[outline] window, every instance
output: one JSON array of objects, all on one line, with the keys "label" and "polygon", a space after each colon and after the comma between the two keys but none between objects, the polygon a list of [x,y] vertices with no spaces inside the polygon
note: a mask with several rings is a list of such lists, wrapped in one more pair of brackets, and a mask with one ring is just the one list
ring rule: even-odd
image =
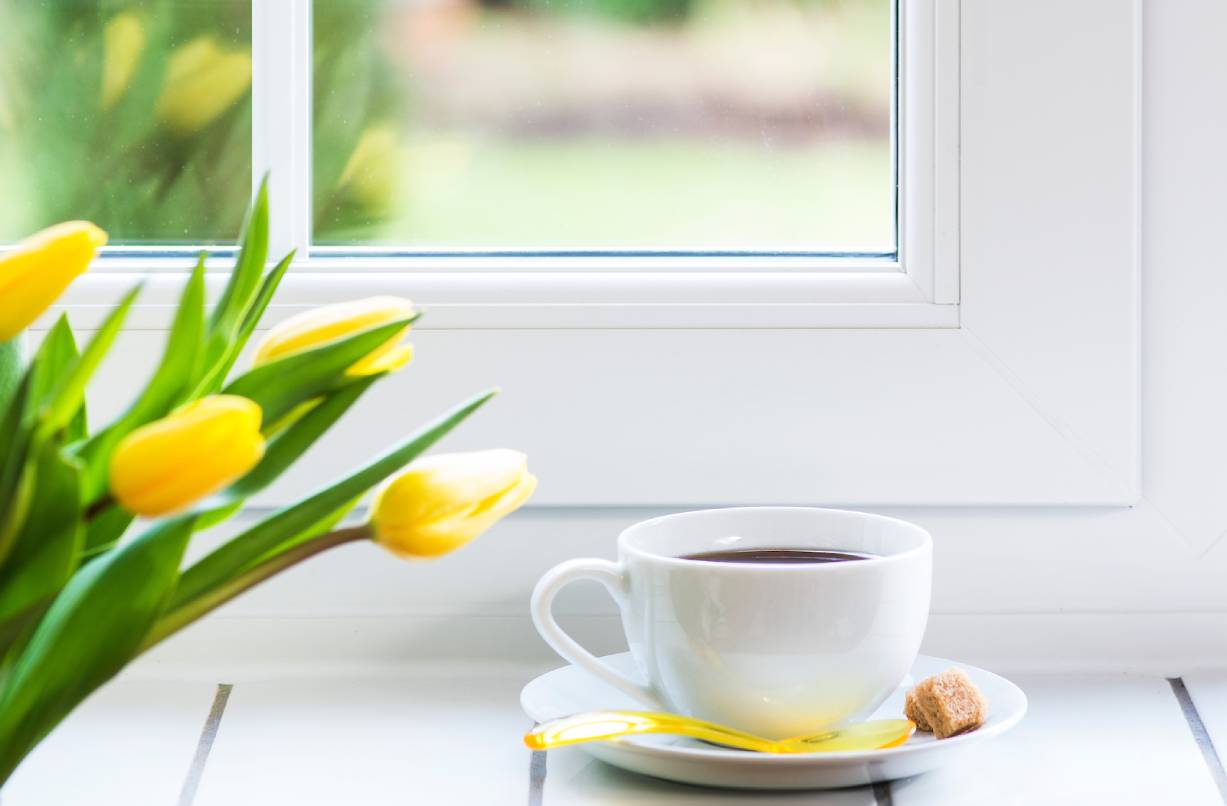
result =
[{"label": "window", "polygon": [[[190,215],[124,198],[95,207],[120,244],[224,241],[233,237],[253,179],[272,171],[272,253],[299,252],[274,304],[273,320],[308,306],[374,294],[408,295],[428,311],[417,334],[422,358],[318,461],[345,465],[352,446],[381,444],[387,424],[470,392],[473,377],[494,378],[507,390],[456,449],[512,436],[550,481],[535,499],[545,505],[672,506],[735,503],[1058,505],[1130,503],[1138,490],[1137,373],[1140,3],[1097,0],[1073,4],[919,0],[693,0],[693,19],[638,11],[619,17],[595,0],[250,0],[51,0],[0,5],[0,170],[9,203],[0,208],[0,240],[65,215],[66,185],[96,173],[81,195],[97,202],[142,186],[92,170],[90,156],[39,157],[40,139],[122,144],[123,126],[98,129],[100,103],[28,111],[68,77],[84,82],[73,97],[99,99],[103,26],[122,9],[171,26],[147,33],[150,66],[120,100],[155,116],[169,53],[207,35],[224,54],[250,47],[251,83],[191,139],[155,138],[134,152],[139,169],[177,153],[206,186]],[[842,203],[820,212],[820,186],[777,218],[812,223],[812,242],[798,228],[785,254],[766,251],[783,241],[760,229],[748,243],[712,213],[721,188],[787,187],[771,173],[795,143],[782,136],[768,149],[706,119],[702,128],[668,106],[649,134],[632,130],[656,85],[612,73],[622,101],[551,129],[538,83],[563,86],[589,64],[585,48],[563,49],[564,38],[617,37],[685,69],[698,69],[689,29],[734,11],[766,27],[774,14],[812,16],[841,47],[864,41],[886,73],[861,72],[892,121],[863,129],[885,191],[873,180],[834,193]],[[64,299],[76,327],[89,328],[136,275],[148,279],[128,334],[127,369],[142,378],[161,351],[168,311],[193,260],[181,253],[108,255]],[[757,158],[695,178],[680,156],[655,169],[645,155],[663,129],[684,139],[687,158],[709,145],[755,149]],[[525,31],[541,38],[534,52],[558,69],[525,78],[495,46]],[[860,236],[831,234],[860,191],[880,199]],[[477,75],[500,81],[499,94],[542,99],[508,118],[492,113]],[[671,224],[629,195],[650,186],[660,193],[688,189]],[[492,186],[530,152],[542,178],[516,194]],[[600,183],[611,162],[563,160],[600,137],[600,152],[623,149],[616,182]],[[742,61],[782,53],[788,32],[741,42]],[[540,184],[558,163],[569,169],[549,180],[579,189],[551,196]],[[556,222],[584,204],[583,231]],[[844,243],[873,253],[814,255]],[[563,111],[594,109],[568,93]],[[115,408],[126,403],[123,382],[110,390]],[[438,51],[409,49],[413,36]]]},{"label": "window", "polygon": [[[407,252],[775,254],[895,255],[897,246],[894,116],[894,0],[297,0],[283,3],[246,0],[68,0],[4,5],[0,12],[0,178],[23,202],[0,211],[0,241],[12,239],[57,219],[89,217],[111,231],[113,245],[214,245],[232,240],[255,173],[308,172],[287,200],[312,207],[300,214],[275,205],[275,214],[306,219],[293,239],[298,245]],[[282,113],[301,92],[303,120]],[[290,166],[283,152],[295,152],[303,159]]]},{"label": "window", "polygon": [[251,187],[252,0],[150,0],[122,3],[93,0],[0,3],[0,183],[9,201],[0,207],[0,244],[62,219],[90,218],[108,229],[115,244],[209,244],[234,240]]},{"label": "window", "polygon": [[316,244],[378,244],[429,249],[591,250],[595,251],[891,253],[895,252],[894,179],[891,131],[893,70],[892,0],[314,0],[314,227]]}]

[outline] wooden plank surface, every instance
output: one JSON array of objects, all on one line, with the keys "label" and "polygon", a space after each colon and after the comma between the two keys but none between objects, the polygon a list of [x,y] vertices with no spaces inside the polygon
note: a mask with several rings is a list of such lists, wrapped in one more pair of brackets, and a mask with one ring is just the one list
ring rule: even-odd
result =
[{"label": "wooden plank surface", "polygon": [[53,732],[22,765],[0,795],[4,806],[176,806],[200,739],[217,687],[208,682],[168,683],[139,680],[119,680],[100,690]]},{"label": "wooden plank surface", "polygon": [[[978,749],[948,768],[885,786],[826,793],[771,794],[706,790],[657,781],[610,768],[573,749],[550,754],[544,788],[544,806],[605,806],[706,803],[742,806],[783,803],[915,806],[971,806],[1015,804],[1222,804],[1216,784],[1169,682],[1161,678],[1036,676],[1018,679],[1031,700],[1027,718],[1011,733]],[[1227,678],[1216,693],[1222,700],[1220,732],[1227,734]]]},{"label": "wooden plank surface", "polygon": [[1006,736],[984,747],[958,765],[891,785],[893,803],[899,806],[1010,804],[1078,804],[1180,804],[1190,806],[1221,804],[1219,792],[1169,683],[1158,677],[1040,677],[1017,678],[1029,697],[1029,711],[1022,723]]},{"label": "wooden plank surface", "polygon": [[1227,773],[1224,769],[1222,752],[1227,751],[1227,672],[1203,672],[1170,682],[1175,693],[1185,699],[1186,720],[1190,722],[1190,728],[1201,747],[1202,753],[1223,798],[1223,802],[1227,804]]},{"label": "wooden plank surface", "polygon": [[266,806],[273,803],[301,806],[436,804],[523,804],[527,799],[531,754],[520,739],[529,722],[518,708],[518,693],[529,675],[454,670],[410,673],[390,678],[319,678],[235,684],[192,806]]},{"label": "wooden plank surface", "polygon": [[671,804],[862,806],[962,806],[966,804],[1222,804],[1222,771],[1213,745],[1227,746],[1227,674],[1204,674],[1173,682],[1157,677],[1030,676],[1018,679],[1030,698],[1031,710],[1019,728],[944,769],[886,786],[829,792],[762,793],[707,789],[669,783],[611,768],[574,749],[533,756],[520,743],[528,721],[518,708],[518,692],[530,675],[519,669],[468,666],[369,676],[317,677],[240,682],[222,696],[215,684],[122,681],[101,691],[39,748],[0,796],[1,806],[236,806],[290,803],[301,806],[427,803],[550,806],[653,806]]}]

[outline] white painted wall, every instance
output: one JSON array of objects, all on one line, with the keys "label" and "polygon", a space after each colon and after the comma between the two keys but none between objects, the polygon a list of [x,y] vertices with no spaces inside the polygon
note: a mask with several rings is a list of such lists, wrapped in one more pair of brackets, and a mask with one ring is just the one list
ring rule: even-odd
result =
[{"label": "white painted wall", "polygon": [[[1142,667],[1178,674],[1197,666],[1227,663],[1227,399],[1227,263],[1220,243],[1227,224],[1227,93],[1223,86],[1227,7],[1221,0],[1156,0],[1145,4],[1142,346],[1142,499],[1133,507],[987,507],[880,509],[885,513],[916,520],[936,536],[933,618],[929,650],[1006,666],[1046,665]],[[271,661],[315,658],[343,662],[362,656],[391,661],[461,651],[548,662],[548,650],[533,638],[524,613],[534,579],[553,563],[577,555],[613,556],[613,540],[622,526],[670,508],[646,510],[611,508],[529,508],[462,553],[428,565],[404,565],[367,546],[346,548],[275,581],[160,649],[153,661],[171,663],[218,656]],[[610,604],[595,587],[567,591],[559,607],[596,648],[615,648],[618,642]]]}]

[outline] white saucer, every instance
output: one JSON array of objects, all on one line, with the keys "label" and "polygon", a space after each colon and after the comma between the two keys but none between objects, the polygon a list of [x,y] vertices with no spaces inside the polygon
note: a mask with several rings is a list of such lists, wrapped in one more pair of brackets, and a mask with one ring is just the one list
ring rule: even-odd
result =
[{"label": "white saucer", "polygon": [[[912,776],[940,767],[959,757],[966,750],[1001,735],[1021,720],[1027,708],[1026,696],[1016,685],[998,675],[964,664],[922,655],[914,663],[910,678],[905,680],[871,718],[902,718],[904,693],[915,681],[955,666],[962,668],[989,701],[989,719],[977,731],[939,741],[928,733],[917,732],[906,744],[896,748],[860,752],[771,755],[724,749],[685,738],[651,735],[582,744],[577,746],[600,760],[634,772],[680,782],[715,787],[753,789],[829,789],[869,784]],[[569,666],[544,674],[528,684],[521,693],[521,706],[532,719],[541,722],[585,711],[616,709],[644,710],[643,706],[578,667]],[[628,652],[603,659],[618,669],[633,673],[634,663]]]}]

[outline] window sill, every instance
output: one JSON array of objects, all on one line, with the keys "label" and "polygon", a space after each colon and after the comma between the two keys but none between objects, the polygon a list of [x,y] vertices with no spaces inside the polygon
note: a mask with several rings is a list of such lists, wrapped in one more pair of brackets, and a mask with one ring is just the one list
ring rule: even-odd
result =
[{"label": "window sill", "polygon": [[[392,259],[331,259],[300,261],[283,283],[266,321],[271,324],[302,309],[345,299],[382,294],[402,295],[414,299],[428,314],[421,329],[735,329],[958,328],[958,305],[929,303],[913,280],[891,263],[872,264],[857,271],[718,271],[683,268],[674,271],[610,270],[579,271],[499,269],[465,266],[449,270],[409,269]],[[146,261],[140,267],[116,260],[75,284],[56,311],[69,311],[76,327],[96,326],[107,306],[139,280],[147,285],[128,325],[133,329],[164,329],[169,323],[187,264],[171,259],[151,268]],[[220,271],[209,274],[209,296],[218,296],[226,276]]]}]

